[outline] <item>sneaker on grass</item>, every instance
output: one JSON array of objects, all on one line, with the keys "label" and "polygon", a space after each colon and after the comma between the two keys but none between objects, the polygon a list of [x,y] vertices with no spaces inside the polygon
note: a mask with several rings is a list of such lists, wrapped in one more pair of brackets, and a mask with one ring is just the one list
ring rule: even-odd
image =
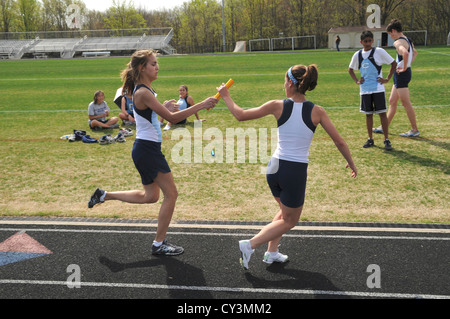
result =
[{"label": "sneaker on grass", "polygon": [[381,126],[380,126],[376,128],[373,128],[372,130],[374,133],[383,134],[383,130]]},{"label": "sneaker on grass", "polygon": [[121,132],[119,132],[115,138],[114,136],[114,140],[117,142],[122,143],[126,141],[126,140],[123,133]]},{"label": "sneaker on grass", "polygon": [[387,139],[384,141],[385,146],[385,150],[390,150],[388,151],[392,150],[392,146],[390,141]]},{"label": "sneaker on grass", "polygon": [[408,132],[400,134],[401,137],[418,137],[420,136],[420,132],[418,131],[413,131],[412,129],[408,131]]},{"label": "sneaker on grass", "polygon": [[129,128],[121,128],[119,132],[123,134],[124,138],[125,137],[133,136],[133,130],[132,130]]},{"label": "sneaker on grass", "polygon": [[374,146],[374,140],[369,138],[363,146],[363,148],[368,148]]},{"label": "sneaker on grass", "polygon": [[104,200],[106,193],[105,191],[99,188],[97,188],[91,197],[88,203],[88,208],[92,208],[94,205],[105,202],[104,201]]},{"label": "sneaker on grass", "polygon": [[109,135],[104,135],[99,139],[99,143],[100,145],[104,145],[111,144],[116,142],[115,138],[112,137],[112,136],[108,134]]}]

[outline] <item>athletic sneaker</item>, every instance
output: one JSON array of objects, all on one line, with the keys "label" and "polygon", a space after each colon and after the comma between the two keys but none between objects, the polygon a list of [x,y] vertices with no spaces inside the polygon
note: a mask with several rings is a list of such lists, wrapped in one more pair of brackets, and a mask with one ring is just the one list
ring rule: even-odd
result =
[{"label": "athletic sneaker", "polygon": [[94,205],[105,202],[104,201],[104,196],[106,192],[103,190],[99,188],[97,188],[91,197],[88,203],[88,208],[92,208]]},{"label": "athletic sneaker", "polygon": [[375,133],[383,134],[383,131],[382,126],[378,126],[380,127],[374,128],[371,130]]},{"label": "athletic sneaker", "polygon": [[408,131],[408,132],[400,134],[400,136],[405,137],[419,137],[420,133],[419,131],[413,131],[412,129]]},{"label": "athletic sneaker", "polygon": [[278,263],[284,263],[288,261],[288,256],[280,253],[281,252],[276,252],[276,255],[271,253],[272,252],[266,252],[262,261],[268,264],[271,264],[275,262]]},{"label": "athletic sneaker", "polygon": [[363,146],[363,148],[368,148],[374,146],[374,140],[369,138]]},{"label": "athletic sneaker", "polygon": [[123,134],[124,138],[125,137],[133,136],[133,130],[132,130],[129,128],[123,128],[122,130],[121,128],[119,132]]},{"label": "athletic sneaker", "polygon": [[164,127],[163,131],[167,131],[170,130],[171,126],[168,124]]},{"label": "athletic sneaker", "polygon": [[240,263],[245,270],[247,270],[249,269],[248,265],[251,256],[254,251],[254,249],[251,249],[250,242],[249,240],[242,240],[240,241],[239,242],[239,246],[241,253]]},{"label": "athletic sneaker", "polygon": [[152,245],[152,254],[155,255],[174,256],[182,254],[185,251],[182,247],[171,244],[166,241],[165,239],[161,245],[157,247],[154,245]]},{"label": "athletic sneaker", "polygon": [[126,140],[122,132],[119,132],[115,138],[114,136],[115,141],[121,143],[125,142]]},{"label": "athletic sneaker", "polygon": [[392,150],[392,146],[390,141],[387,139],[384,141],[385,146],[385,150],[390,150],[388,151]]},{"label": "athletic sneaker", "polygon": [[107,134],[109,135],[104,135],[99,139],[99,143],[100,145],[104,145],[111,144],[116,142],[115,138],[111,137],[111,135]]}]

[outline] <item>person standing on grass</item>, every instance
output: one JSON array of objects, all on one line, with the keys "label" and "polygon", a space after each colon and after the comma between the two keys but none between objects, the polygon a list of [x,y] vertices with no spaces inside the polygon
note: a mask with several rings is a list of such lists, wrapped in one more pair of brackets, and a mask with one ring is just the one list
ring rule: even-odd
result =
[{"label": "person standing on grass", "polygon": [[268,242],[268,248],[264,256],[263,262],[270,264],[274,262],[286,262],[289,257],[277,251],[282,236],[298,223],[303,207],[305,193],[309,150],[316,127],[320,124],[329,135],[347,162],[346,168],[351,168],[353,178],[357,177],[357,169],[353,161],[349,148],[332,123],[324,108],[307,101],[305,94],[316,87],[318,79],[318,71],[315,65],[306,66],[297,65],[290,68],[285,74],[284,87],[287,99],[283,100],[272,100],[258,107],[244,110],[233,101],[224,83],[219,87],[218,91],[232,114],[239,121],[244,121],[256,119],[272,114],[278,122],[278,145],[268,165],[267,181],[272,193],[280,208],[271,223],[267,225],[255,236],[249,240],[240,240],[239,245],[241,253],[241,265],[248,270],[249,259],[256,248]]},{"label": "person standing on grass", "polygon": [[340,48],[339,47],[341,40],[339,35],[337,35],[335,41],[337,51],[340,52]]},{"label": "person standing on grass", "polygon": [[132,158],[137,169],[140,174],[144,190],[137,190],[113,192],[108,192],[98,188],[91,197],[88,206],[90,208],[107,200],[117,200],[129,203],[145,204],[158,202],[161,190],[164,197],[159,213],[156,236],[152,246],[152,254],[172,256],[185,252],[183,248],[167,242],[166,235],[174,210],[178,194],[170,168],[161,150],[162,134],[158,119],[158,115],[171,122],[176,123],[205,108],[213,108],[219,100],[211,97],[183,111],[175,112],[177,108],[174,100],[166,101],[162,104],[156,99],[156,94],[151,85],[158,77],[159,68],[155,53],[149,50],[140,50],[133,54],[127,68],[122,73],[122,79],[126,73],[132,74],[136,86],[133,93],[134,111],[134,117],[136,121],[136,138],[132,152]]},{"label": "person standing on grass", "polygon": [[[390,105],[387,116],[390,125],[396,113],[398,101],[401,100],[402,104],[404,107],[411,125],[411,129],[407,132],[399,135],[403,137],[418,137],[420,133],[417,126],[415,113],[410,98],[410,94],[408,86],[412,78],[412,73],[411,66],[418,54],[411,39],[407,38],[402,31],[402,25],[400,21],[394,18],[387,27],[387,31],[391,37],[391,38],[395,40],[394,45],[397,52],[397,69],[394,75],[394,85],[391,92],[389,103]],[[379,133],[383,132],[382,127],[375,128],[374,132]]]},{"label": "person standing on grass", "polygon": [[[372,31],[363,31],[361,35],[361,43],[364,47],[354,54],[350,63],[348,71],[351,77],[360,87],[361,102],[360,111],[366,114],[366,123],[368,134],[368,139],[362,147],[366,148],[374,146],[373,134],[372,130],[373,126],[373,114],[379,114],[385,139],[384,143],[386,150],[392,150],[392,146],[388,136],[388,128],[389,124],[386,114],[387,109],[386,107],[385,88],[384,83],[388,83],[396,69],[397,63],[384,49],[372,47],[374,42],[374,37]],[[391,68],[387,79],[384,79],[382,73],[382,64],[390,64]],[[354,70],[360,70],[361,79],[357,79]]]}]

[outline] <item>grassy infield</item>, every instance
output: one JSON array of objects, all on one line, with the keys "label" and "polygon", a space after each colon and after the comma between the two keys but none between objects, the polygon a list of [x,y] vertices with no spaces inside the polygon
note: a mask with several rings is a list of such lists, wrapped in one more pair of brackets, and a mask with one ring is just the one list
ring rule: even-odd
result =
[{"label": "grassy infield", "polygon": [[[409,122],[401,105],[391,127],[393,151],[384,152],[382,135],[375,135],[376,147],[367,150],[361,147],[367,138],[364,115],[359,113],[359,89],[350,79],[347,70],[353,52],[313,52],[248,55],[210,55],[183,57],[161,57],[159,79],[154,84],[160,101],[177,97],[178,85],[187,84],[196,102],[215,93],[215,87],[232,77],[236,82],[231,90],[236,102],[245,107],[257,106],[270,99],[284,99],[283,78],[286,70],[293,64],[318,64],[320,71],[319,84],[316,90],[308,94],[309,99],[326,108],[332,120],[349,145],[359,171],[358,179],[352,180],[342,157],[322,128],[317,129],[311,149],[308,185],[302,220],[313,221],[425,222],[449,224],[449,131],[450,109],[449,100],[450,48],[420,48],[414,70],[411,94],[421,132],[421,138],[400,138],[399,134],[409,129]],[[1,122],[0,153],[0,215],[88,216],[128,218],[157,218],[160,204],[138,206],[111,201],[88,211],[87,200],[96,187],[112,190],[141,189],[140,179],[130,157],[134,137],[128,138],[126,143],[101,146],[97,144],[71,143],[58,139],[62,135],[71,133],[73,129],[80,129],[97,138],[106,133],[116,134],[118,131],[92,132],[87,125],[87,107],[97,89],[103,90],[114,115],[119,112],[112,100],[120,84],[119,74],[129,60],[124,58],[17,61],[0,61],[0,82],[2,94],[0,105]],[[251,122],[237,123],[221,102],[215,110],[199,113],[205,121],[201,133],[211,132],[215,134],[213,141],[224,146],[216,148],[216,158],[210,156],[211,141],[194,137],[193,116],[186,126],[192,138],[192,144],[202,142],[205,155],[201,163],[173,163],[172,149],[181,139],[171,140],[174,131],[164,132],[163,150],[172,169],[179,192],[174,219],[247,220],[270,220],[278,209],[260,171],[264,164],[259,156],[257,163],[249,163],[248,154],[244,164],[235,159],[227,164],[225,155],[222,163],[205,163],[220,158],[222,150],[238,155],[237,150],[226,149],[227,128],[254,128],[260,139],[259,128],[267,128],[270,137],[270,129],[276,126],[275,120],[270,117]],[[391,89],[392,81],[387,87],[387,97]],[[375,116],[376,126],[380,120]]]}]

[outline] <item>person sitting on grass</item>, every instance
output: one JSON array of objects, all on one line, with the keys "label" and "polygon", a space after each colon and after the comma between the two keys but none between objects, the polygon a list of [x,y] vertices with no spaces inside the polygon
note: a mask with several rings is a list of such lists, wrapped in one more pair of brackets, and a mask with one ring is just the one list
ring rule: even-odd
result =
[{"label": "person sitting on grass", "polygon": [[[195,104],[193,97],[188,94],[188,87],[185,85],[181,85],[179,88],[179,99],[176,104],[178,105],[178,110],[181,111],[190,107]],[[170,129],[173,124],[169,122],[166,125],[163,130],[165,131],[170,130]],[[197,120],[202,122],[206,120],[204,119],[200,119],[197,112],[195,113],[194,113],[197,119]],[[177,125],[186,123],[187,119],[185,119],[181,121],[175,124],[177,124]],[[162,117],[160,121],[162,126],[164,120]]]},{"label": "person sitting on grass", "polygon": [[124,75],[125,78],[121,78],[124,82],[122,89],[121,110],[119,116],[123,121],[123,125],[135,125],[136,123],[133,112],[134,105],[132,99],[132,95],[134,87],[134,82],[132,78],[128,75]]},{"label": "person sitting on grass", "polygon": [[110,109],[105,101],[105,96],[103,91],[100,90],[95,92],[93,102],[90,103],[88,109],[89,123],[89,127],[92,129],[103,128],[110,129],[117,128],[120,126],[116,123],[120,120],[116,117],[112,117],[108,119]]}]

